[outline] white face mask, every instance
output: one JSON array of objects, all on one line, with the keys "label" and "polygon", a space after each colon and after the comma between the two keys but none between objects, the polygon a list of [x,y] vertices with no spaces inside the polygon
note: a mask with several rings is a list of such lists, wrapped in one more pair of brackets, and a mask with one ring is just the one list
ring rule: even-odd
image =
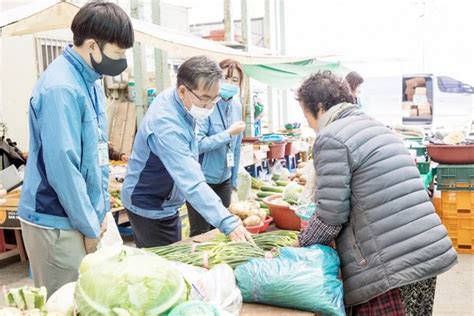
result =
[{"label": "white face mask", "polygon": [[191,116],[197,120],[203,120],[210,116],[212,113],[214,109],[214,107],[210,109],[198,107],[194,105],[191,105],[191,109],[187,112],[189,112]]}]

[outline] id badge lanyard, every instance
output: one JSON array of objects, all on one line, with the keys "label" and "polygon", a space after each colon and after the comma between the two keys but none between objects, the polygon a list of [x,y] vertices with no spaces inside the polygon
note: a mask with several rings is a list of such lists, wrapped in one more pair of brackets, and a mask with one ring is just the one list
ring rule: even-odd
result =
[{"label": "id badge lanyard", "polygon": [[[234,154],[232,151],[232,146],[231,148],[232,140],[232,136],[229,137],[231,137],[231,141],[228,145],[228,149],[226,155],[226,164],[228,168],[232,168],[235,164],[234,159]],[[228,122],[229,114],[229,110],[231,113],[231,106],[229,103],[227,109],[226,114],[227,123],[226,125],[226,119],[225,121],[219,106],[220,105],[216,105],[217,108],[222,122],[225,130],[227,130],[229,124]]]}]

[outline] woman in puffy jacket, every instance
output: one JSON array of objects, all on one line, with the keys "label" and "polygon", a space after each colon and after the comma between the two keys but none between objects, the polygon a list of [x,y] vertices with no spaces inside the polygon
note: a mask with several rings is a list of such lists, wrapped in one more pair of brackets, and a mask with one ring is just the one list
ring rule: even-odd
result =
[{"label": "woman in puffy jacket", "polygon": [[308,226],[299,236],[299,245],[329,244],[334,241],[341,261],[341,272],[344,285],[345,304],[349,315],[431,315],[437,275],[449,270],[457,261],[457,255],[447,234],[425,190],[415,163],[399,138],[390,130],[358,109],[354,103],[347,82],[326,70],[312,75],[302,84],[297,93],[297,98],[309,124],[317,133],[314,148],[314,164],[317,176],[316,211]]}]

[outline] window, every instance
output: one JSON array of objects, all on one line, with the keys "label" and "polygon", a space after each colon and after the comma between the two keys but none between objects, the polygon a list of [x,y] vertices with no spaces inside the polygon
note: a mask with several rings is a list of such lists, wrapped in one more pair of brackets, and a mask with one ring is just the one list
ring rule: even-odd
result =
[{"label": "window", "polygon": [[452,78],[445,76],[439,76],[438,79],[438,86],[441,92],[448,93],[461,93],[465,92],[464,89],[464,84],[461,82]]},{"label": "window", "polygon": [[45,71],[49,64],[55,59],[62,54],[64,48],[70,41],[40,37],[36,38],[37,50],[38,75]]}]

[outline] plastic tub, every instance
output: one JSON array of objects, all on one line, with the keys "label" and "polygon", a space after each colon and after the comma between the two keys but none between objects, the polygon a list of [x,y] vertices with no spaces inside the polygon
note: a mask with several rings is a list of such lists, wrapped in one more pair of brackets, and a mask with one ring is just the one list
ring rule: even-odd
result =
[{"label": "plastic tub", "polygon": [[285,157],[286,142],[282,142],[280,143],[273,143],[269,145],[269,149],[270,149],[267,153],[267,158],[270,159],[280,159]]},{"label": "plastic tub", "polygon": [[268,207],[270,211],[270,215],[272,216],[276,226],[279,228],[289,230],[299,230],[301,225],[301,221],[299,217],[295,213],[293,210],[286,206],[283,206],[272,203],[272,201],[276,199],[281,198],[281,194],[278,194],[267,197],[263,201]]},{"label": "plastic tub", "polygon": [[254,226],[250,226],[244,228],[248,229],[246,230],[252,234],[258,234],[260,231],[265,225],[265,223],[260,224],[262,225]]},{"label": "plastic tub", "polygon": [[260,228],[259,232],[261,233],[266,231],[268,228],[270,224],[273,220],[273,218],[272,217],[267,215],[267,216],[263,223],[264,225]]},{"label": "plastic tub", "polygon": [[439,163],[446,164],[474,164],[474,145],[442,145],[429,144],[427,147],[428,153],[432,160]]},{"label": "plastic tub", "polygon": [[296,147],[292,142],[288,142],[286,145],[285,150],[285,156],[295,156],[297,152],[296,151]]}]

